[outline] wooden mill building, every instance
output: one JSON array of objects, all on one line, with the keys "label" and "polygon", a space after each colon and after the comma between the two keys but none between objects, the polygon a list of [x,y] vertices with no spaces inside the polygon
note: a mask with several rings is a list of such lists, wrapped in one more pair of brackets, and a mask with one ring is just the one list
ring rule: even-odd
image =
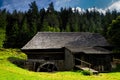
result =
[{"label": "wooden mill building", "polygon": [[106,71],[110,71],[111,69],[111,62],[112,60],[110,51],[105,48],[109,46],[109,45],[104,37],[99,34],[95,33],[83,32],[38,32],[21,50],[28,56],[28,60],[26,61],[26,65],[25,65],[27,69],[35,71],[57,71],[71,70],[75,67],[88,67],[101,72]]}]

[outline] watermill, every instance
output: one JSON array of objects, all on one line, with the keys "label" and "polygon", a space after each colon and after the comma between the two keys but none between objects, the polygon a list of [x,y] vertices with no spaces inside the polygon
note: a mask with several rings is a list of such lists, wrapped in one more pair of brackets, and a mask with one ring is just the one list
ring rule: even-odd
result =
[{"label": "watermill", "polygon": [[53,62],[46,62],[44,63],[39,66],[38,65],[37,72],[53,72],[58,70],[56,66]]}]

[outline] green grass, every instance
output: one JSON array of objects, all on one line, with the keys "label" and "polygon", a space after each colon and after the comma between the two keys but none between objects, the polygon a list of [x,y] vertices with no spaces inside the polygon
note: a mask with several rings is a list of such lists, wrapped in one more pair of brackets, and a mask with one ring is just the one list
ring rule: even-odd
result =
[{"label": "green grass", "polygon": [[3,46],[3,42],[5,38],[5,30],[1,28],[0,29],[0,48],[4,47]]},{"label": "green grass", "polygon": [[38,72],[34,72],[23,69],[17,66],[10,61],[9,58],[22,59],[26,59],[26,55],[23,53],[19,51],[21,50],[15,49],[0,49],[0,80],[120,80],[120,72],[108,73],[101,73],[98,75],[86,76],[84,75],[80,72],[67,71],[63,72],[56,72],[50,73]]}]

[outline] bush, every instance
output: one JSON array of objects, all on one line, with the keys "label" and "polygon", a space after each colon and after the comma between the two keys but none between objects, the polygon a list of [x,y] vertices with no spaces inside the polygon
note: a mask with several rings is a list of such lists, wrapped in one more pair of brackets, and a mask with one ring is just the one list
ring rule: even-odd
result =
[{"label": "bush", "polygon": [[114,72],[120,72],[120,64],[117,64],[115,69],[111,70]]},{"label": "bush", "polygon": [[85,75],[92,75],[93,73],[92,72],[88,70],[86,70],[82,71],[82,74]]}]

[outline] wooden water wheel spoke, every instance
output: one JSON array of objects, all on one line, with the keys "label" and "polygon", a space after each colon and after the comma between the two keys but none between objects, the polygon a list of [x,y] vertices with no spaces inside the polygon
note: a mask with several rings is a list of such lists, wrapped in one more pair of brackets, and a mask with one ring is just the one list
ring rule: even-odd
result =
[{"label": "wooden water wheel spoke", "polygon": [[47,71],[55,71],[53,70],[54,68],[54,64],[49,64],[47,69],[49,70]]},{"label": "wooden water wheel spoke", "polygon": [[53,72],[55,67],[55,66],[53,66],[52,69]]},{"label": "wooden water wheel spoke", "polygon": [[50,64],[48,64],[47,69],[48,72],[52,70],[50,68],[49,70]]},{"label": "wooden water wheel spoke", "polygon": [[38,71],[48,72],[57,71],[57,68],[54,63],[50,62],[47,62],[41,65],[40,64],[40,68],[39,66],[37,70]]},{"label": "wooden water wheel spoke", "polygon": [[40,67],[42,68],[47,70],[48,69],[44,67]]}]

